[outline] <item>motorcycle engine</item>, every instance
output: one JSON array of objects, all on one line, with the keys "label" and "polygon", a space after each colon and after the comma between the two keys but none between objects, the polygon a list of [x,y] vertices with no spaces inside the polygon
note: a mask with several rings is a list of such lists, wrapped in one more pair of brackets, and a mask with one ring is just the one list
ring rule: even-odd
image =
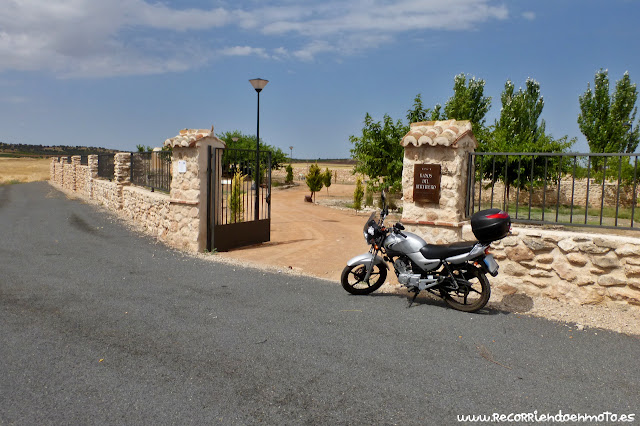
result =
[{"label": "motorcycle engine", "polygon": [[431,286],[438,281],[431,276],[421,280],[421,274],[414,274],[409,259],[400,256],[394,263],[394,268],[395,268],[399,283],[410,288],[415,287],[421,290],[423,290]]},{"label": "motorcycle engine", "polygon": [[418,274],[413,274],[412,268],[409,260],[401,257],[397,259],[394,263],[394,267],[396,271],[399,283],[408,286],[417,286],[420,275]]}]

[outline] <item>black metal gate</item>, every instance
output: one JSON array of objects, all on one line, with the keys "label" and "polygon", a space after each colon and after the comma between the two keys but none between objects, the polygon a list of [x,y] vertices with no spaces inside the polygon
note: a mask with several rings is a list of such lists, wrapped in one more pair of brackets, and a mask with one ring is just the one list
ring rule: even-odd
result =
[{"label": "black metal gate", "polygon": [[207,222],[207,250],[227,251],[236,248],[270,241],[271,197],[271,151],[259,151],[259,162],[255,150],[215,148],[209,147],[207,191],[208,195]]}]

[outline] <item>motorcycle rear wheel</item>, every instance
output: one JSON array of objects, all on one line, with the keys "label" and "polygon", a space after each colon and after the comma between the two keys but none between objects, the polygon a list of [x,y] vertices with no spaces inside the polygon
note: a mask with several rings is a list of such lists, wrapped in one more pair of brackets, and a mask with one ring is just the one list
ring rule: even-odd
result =
[{"label": "motorcycle rear wheel", "polygon": [[378,264],[374,265],[368,283],[364,281],[367,271],[367,266],[361,265],[347,266],[343,269],[341,276],[341,283],[343,288],[348,292],[355,295],[364,295],[372,293],[383,285],[386,279],[387,271],[384,267]]},{"label": "motorcycle rear wheel", "polygon": [[[475,312],[481,309],[488,303],[491,292],[490,284],[484,272],[478,269],[464,271],[466,284],[459,283],[460,287],[457,291],[451,290],[441,290],[441,294],[447,305],[454,309],[465,312]],[[457,270],[452,272],[456,278],[460,278],[463,271]]]}]

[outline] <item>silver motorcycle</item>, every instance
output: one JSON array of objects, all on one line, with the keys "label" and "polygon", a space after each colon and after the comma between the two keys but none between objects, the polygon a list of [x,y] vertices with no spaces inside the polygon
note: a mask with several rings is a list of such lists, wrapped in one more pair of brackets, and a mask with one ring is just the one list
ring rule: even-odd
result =
[{"label": "silver motorcycle", "polygon": [[404,231],[404,226],[399,222],[389,227],[383,225],[388,213],[383,192],[383,207],[378,221],[376,218],[377,212],[373,212],[365,224],[363,231],[366,242],[371,246],[369,252],[355,257],[349,260],[341,275],[341,284],[346,291],[355,295],[365,295],[374,292],[384,284],[389,268],[388,263],[392,264],[399,283],[407,287],[409,291],[415,293],[410,306],[421,291],[426,291],[443,298],[447,305],[457,310],[468,312],[475,312],[483,308],[489,300],[491,291],[487,273],[493,276],[497,276],[499,266],[492,255],[488,251],[491,243],[505,237],[510,232],[511,222],[508,214],[498,209],[490,209],[477,212],[471,217],[471,228],[477,240],[438,245],[426,243],[420,236]]}]

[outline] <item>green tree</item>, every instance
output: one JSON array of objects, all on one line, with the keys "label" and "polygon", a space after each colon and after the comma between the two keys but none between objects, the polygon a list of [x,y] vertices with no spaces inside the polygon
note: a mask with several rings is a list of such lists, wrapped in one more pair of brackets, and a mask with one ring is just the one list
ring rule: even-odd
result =
[{"label": "green tree", "polygon": [[306,183],[308,187],[311,192],[311,196],[315,203],[315,193],[321,190],[323,185],[323,176],[316,162],[309,167],[309,171],[306,177]]},{"label": "green tree", "polygon": [[353,172],[364,174],[370,178],[368,185],[372,190],[387,187],[394,191],[400,190],[403,158],[403,148],[399,143],[409,130],[409,126],[403,124],[401,120],[394,122],[390,116],[385,114],[382,122],[375,122],[367,112],[365,118],[361,136],[350,136],[349,140],[355,146],[351,151],[352,156],[357,162]]},{"label": "green tree", "polygon": [[[224,141],[228,148],[240,149],[255,150],[256,146],[256,135],[244,135],[238,130],[222,133],[217,137]],[[261,138],[260,145],[260,151],[271,151],[271,169],[276,170],[283,166],[287,162],[288,158],[287,155],[279,148],[264,143]],[[266,156],[261,156],[261,169],[266,168]],[[246,153],[247,161],[251,162],[250,153]],[[253,160],[255,163],[255,152],[253,155]],[[234,138],[238,140],[233,141]]]},{"label": "green tree", "polygon": [[286,167],[286,172],[285,183],[288,184],[292,184],[293,182],[293,169],[290,163]]},{"label": "green tree", "polygon": [[411,109],[407,110],[406,118],[409,124],[417,122],[430,121],[435,121],[444,119],[444,114],[442,111],[442,107],[440,104],[436,104],[436,105],[433,109],[425,108],[422,103],[421,94],[418,94],[414,99],[414,103]]},{"label": "green tree", "polygon": [[448,119],[465,120],[472,121],[474,132],[477,128],[485,126],[485,117],[491,106],[491,97],[484,96],[485,81],[474,77],[467,78],[463,73],[454,76],[454,85],[453,89],[454,93],[445,104],[444,114]]},{"label": "green tree", "polygon": [[425,108],[422,103],[421,94],[417,94],[414,99],[414,103],[412,109],[408,110],[406,116],[408,123],[412,123],[426,121],[430,118],[429,114],[431,110],[429,108]]},{"label": "green tree", "polygon": [[356,187],[354,191],[353,200],[353,206],[357,213],[362,207],[362,202],[364,194],[364,190],[361,178],[358,177],[356,183]]},{"label": "green tree", "polygon": [[[489,152],[540,152],[544,153],[559,152],[564,152],[573,145],[575,139],[569,140],[567,136],[556,139],[546,133],[545,121],[540,118],[544,105],[544,101],[541,95],[539,83],[531,79],[527,79],[525,88],[516,91],[512,82],[508,80],[501,95],[502,108],[500,118],[495,123],[487,144],[484,148]],[[542,161],[529,157],[519,159],[512,156],[507,161],[507,157],[495,157],[495,166],[493,163],[494,159],[489,157],[480,157],[477,165],[482,174],[493,181],[501,180],[510,185],[517,185],[523,188],[531,179],[531,161],[533,161],[533,174],[534,181],[541,181],[551,176],[550,171],[562,166],[554,159]]]},{"label": "green tree", "polygon": [[637,110],[636,103],[638,94],[636,85],[631,83],[628,71],[624,74],[623,78],[617,82],[614,92],[610,95],[608,71],[600,69],[595,75],[593,90],[588,83],[587,91],[579,97],[580,111],[578,122],[580,129],[586,138],[592,153],[613,153],[622,152],[631,153],[635,151],[640,140],[640,128],[637,122],[634,126]]},{"label": "green tree", "polygon": [[332,173],[327,167],[323,175],[323,184],[327,189],[327,194],[328,192],[328,188],[331,186],[333,174]]},{"label": "green tree", "polygon": [[239,171],[234,174],[231,185],[231,190],[228,196],[228,202],[230,214],[230,223],[236,223],[243,222],[243,215],[244,211],[243,198],[242,184],[244,180],[245,176]]}]

